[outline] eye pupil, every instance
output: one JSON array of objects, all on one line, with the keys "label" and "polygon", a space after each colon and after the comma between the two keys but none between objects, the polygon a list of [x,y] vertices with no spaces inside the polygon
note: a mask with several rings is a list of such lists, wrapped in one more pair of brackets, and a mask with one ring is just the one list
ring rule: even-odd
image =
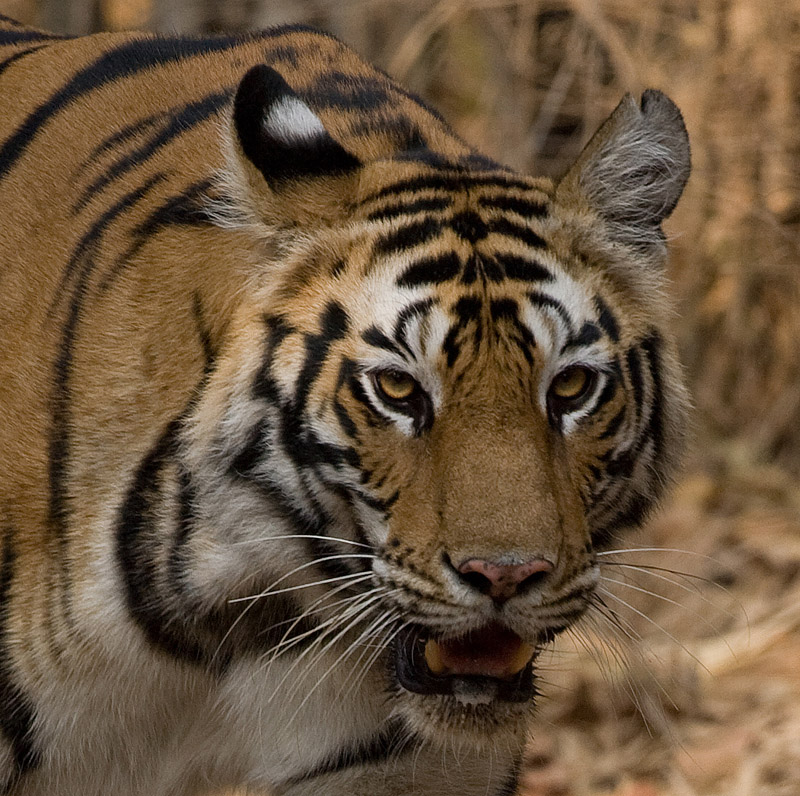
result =
[{"label": "eye pupil", "polygon": [[387,397],[392,400],[399,401],[408,399],[415,393],[417,385],[416,381],[409,375],[398,371],[387,370],[379,372],[375,376],[375,381],[380,391]]}]

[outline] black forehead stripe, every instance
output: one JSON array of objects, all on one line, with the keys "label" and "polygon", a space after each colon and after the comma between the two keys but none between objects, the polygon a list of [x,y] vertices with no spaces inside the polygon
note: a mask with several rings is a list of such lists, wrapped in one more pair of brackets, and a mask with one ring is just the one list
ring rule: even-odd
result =
[{"label": "black forehead stripe", "polygon": [[518,345],[529,364],[533,364],[533,356],[532,352],[536,347],[536,341],[531,331],[519,318],[519,306],[516,300],[509,298],[495,299],[490,302],[490,315],[494,323],[505,321],[512,324],[516,333],[510,339]]},{"label": "black forehead stripe", "polygon": [[511,319],[516,320],[518,316],[518,304],[514,299],[508,298],[494,299],[490,301],[490,314],[494,322],[506,319]]},{"label": "black forehead stripe", "polygon": [[488,234],[488,228],[486,224],[478,214],[471,210],[465,210],[458,213],[446,222],[448,225],[456,234],[460,238],[474,244],[485,238]]},{"label": "black forehead stripe", "polygon": [[[35,108],[9,138],[5,140],[0,151],[0,178],[8,173],[26,150],[34,138],[52,117],[85,95],[106,85],[156,67],[179,61],[205,53],[218,52],[236,48],[245,40],[241,37],[191,38],[165,38],[149,37],[127,41],[103,54],[93,62],[79,70],[46,100]],[[266,38],[269,34],[261,34]]]},{"label": "black forehead stripe", "polygon": [[404,251],[428,242],[440,233],[442,225],[439,220],[428,217],[419,221],[410,223],[380,237],[375,244],[373,250],[376,255],[385,255]]},{"label": "black forehead stripe", "polygon": [[464,296],[457,301],[453,306],[453,312],[458,316],[459,322],[462,326],[466,325],[469,321],[479,319],[483,305],[481,299],[476,296]]},{"label": "black forehead stripe", "polygon": [[494,259],[501,265],[505,273],[506,278],[529,282],[554,282],[554,276],[545,266],[535,260],[508,253],[499,253],[494,255]]},{"label": "black forehead stripe", "polygon": [[399,313],[394,329],[394,338],[403,348],[413,355],[407,341],[406,334],[407,327],[410,321],[417,317],[426,316],[430,311],[435,302],[430,298],[425,298],[412,304],[405,308]]},{"label": "black forehead stripe", "polygon": [[446,356],[447,367],[452,367],[461,352],[461,345],[460,338],[463,331],[471,321],[475,321],[478,325],[476,332],[476,341],[482,333],[480,325],[481,313],[483,305],[480,299],[474,296],[465,296],[458,300],[451,308],[453,313],[457,316],[456,322],[452,324],[442,344],[442,349]]},{"label": "black forehead stripe", "polygon": [[501,217],[491,220],[488,225],[491,232],[516,239],[530,247],[539,249],[546,248],[547,245],[545,240],[530,228]]},{"label": "black forehead stripe", "polygon": [[561,353],[573,348],[591,345],[601,339],[602,333],[599,327],[595,324],[591,322],[585,322],[577,333],[570,336],[568,340],[562,348]]},{"label": "black forehead stripe", "polygon": [[418,261],[405,270],[397,280],[397,285],[401,287],[416,287],[427,285],[439,284],[454,279],[461,271],[461,262],[456,252],[449,252],[443,255],[426,258]]},{"label": "black forehead stripe", "polygon": [[481,196],[478,201],[480,206],[489,209],[495,209],[515,213],[526,218],[540,218],[547,215],[548,211],[547,203],[535,201],[525,197],[506,195],[501,195],[491,196]]},{"label": "black forehead stripe", "polygon": [[439,190],[447,192],[457,192],[474,187],[492,187],[530,191],[532,187],[530,183],[508,176],[497,174],[484,175],[459,172],[439,172],[403,180],[388,186],[365,198],[364,202],[377,200],[406,192],[416,192],[424,190]]},{"label": "black forehead stripe", "polygon": [[433,196],[420,198],[404,202],[397,202],[372,211],[368,214],[367,219],[371,221],[387,220],[406,215],[411,215],[422,212],[434,212],[448,209],[452,205],[453,199],[447,196]]},{"label": "black forehead stripe", "polygon": [[598,313],[598,322],[600,326],[606,333],[609,337],[615,343],[619,341],[619,327],[616,318],[607,303],[598,295],[593,299]]},{"label": "black forehead stripe", "polygon": [[367,343],[372,346],[383,349],[403,357],[403,353],[396,343],[384,334],[381,330],[374,326],[371,326],[362,333],[362,339]]},{"label": "black forehead stripe", "polygon": [[572,335],[573,326],[572,321],[564,306],[559,300],[537,291],[528,291],[527,296],[533,306],[542,309],[550,309],[556,312],[562,320],[569,331]]}]

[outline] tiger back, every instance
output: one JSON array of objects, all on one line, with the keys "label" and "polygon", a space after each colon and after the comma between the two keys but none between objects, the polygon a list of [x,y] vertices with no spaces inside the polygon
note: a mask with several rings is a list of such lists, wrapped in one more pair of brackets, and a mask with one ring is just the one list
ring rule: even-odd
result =
[{"label": "tiger back", "polygon": [[658,91],[624,99],[560,182],[519,176],[469,147],[436,113],[331,36],[298,27],[210,38],[156,37],[142,32],[61,38],[1,19],[0,38],[0,793],[19,796],[182,795],[241,785],[285,796],[513,795],[537,692],[536,660],[543,648],[596,604],[597,552],[644,518],[660,497],[680,455],[687,402],[669,328],[671,311],[664,294],[665,243],[660,224],[675,206],[689,173],[689,144],[678,108]]}]

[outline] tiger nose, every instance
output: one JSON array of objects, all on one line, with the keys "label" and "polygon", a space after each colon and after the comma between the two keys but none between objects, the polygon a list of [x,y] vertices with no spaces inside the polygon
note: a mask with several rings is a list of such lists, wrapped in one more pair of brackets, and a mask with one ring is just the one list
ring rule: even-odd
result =
[{"label": "tiger nose", "polygon": [[497,603],[502,604],[531,586],[541,583],[553,570],[553,564],[546,559],[538,558],[522,563],[505,564],[477,558],[470,558],[457,566],[456,570],[463,581],[489,596]]}]

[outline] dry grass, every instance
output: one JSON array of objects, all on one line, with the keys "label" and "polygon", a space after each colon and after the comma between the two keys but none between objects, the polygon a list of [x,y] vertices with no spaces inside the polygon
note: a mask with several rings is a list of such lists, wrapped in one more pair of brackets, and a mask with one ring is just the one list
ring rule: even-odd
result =
[{"label": "dry grass", "polygon": [[[680,311],[676,323],[696,405],[696,452],[672,502],[636,543],[697,551],[704,556],[653,554],[644,563],[689,571],[707,580],[682,579],[674,587],[653,575],[632,573],[636,584],[662,598],[620,585],[618,593],[649,619],[629,610],[630,633],[643,636],[620,663],[612,640],[594,639],[595,653],[562,645],[553,658],[542,722],[530,747],[525,796],[796,796],[800,791],[800,492],[800,278],[797,261],[800,241],[800,5],[790,0],[444,0],[301,0],[265,3],[220,1],[207,28],[306,20],[332,30],[438,106],[463,135],[500,160],[530,172],[558,174],[623,93],[653,86],[668,92],[684,111],[692,142],[694,169],[689,188],[667,229],[673,237],[672,274]],[[176,7],[200,4],[135,0],[104,0],[107,27],[135,18],[157,27],[204,25],[202,14],[177,17]],[[0,10],[34,21],[38,13],[36,0],[0,0]]]}]

